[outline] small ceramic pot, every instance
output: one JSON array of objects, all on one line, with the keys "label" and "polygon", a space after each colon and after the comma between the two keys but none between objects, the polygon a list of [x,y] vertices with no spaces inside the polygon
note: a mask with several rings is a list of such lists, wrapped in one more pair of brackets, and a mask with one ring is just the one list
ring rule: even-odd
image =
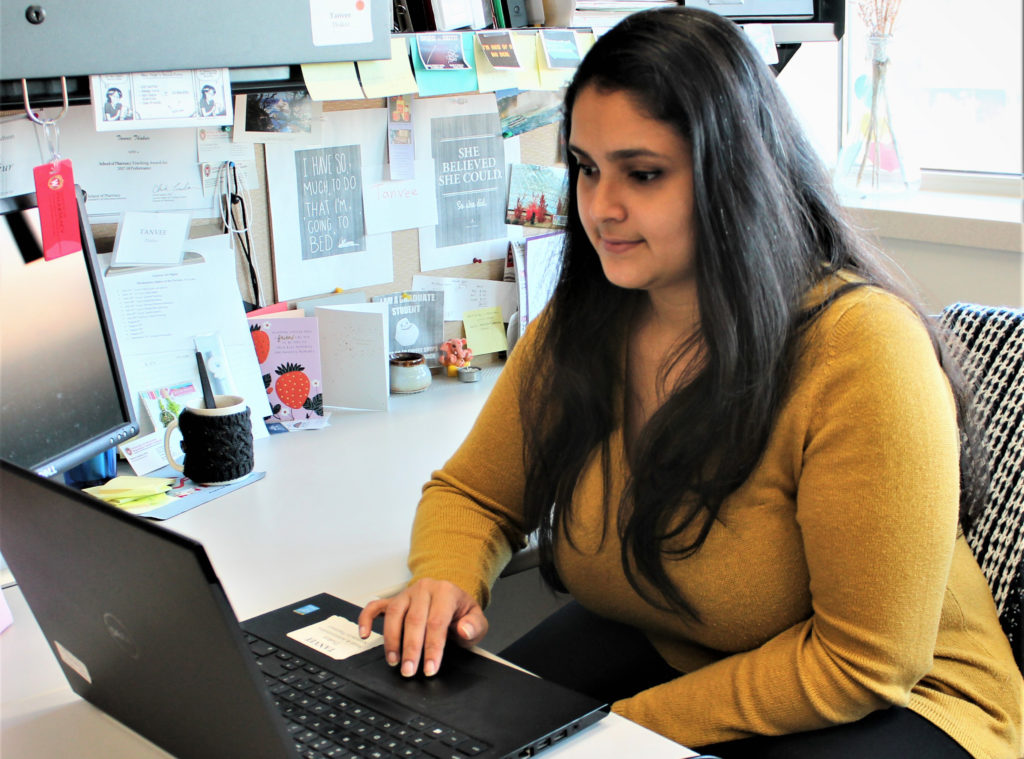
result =
[{"label": "small ceramic pot", "polygon": [[422,392],[431,385],[431,373],[422,354],[410,352],[399,352],[391,354],[389,363],[390,381],[390,393],[395,394],[406,394]]}]

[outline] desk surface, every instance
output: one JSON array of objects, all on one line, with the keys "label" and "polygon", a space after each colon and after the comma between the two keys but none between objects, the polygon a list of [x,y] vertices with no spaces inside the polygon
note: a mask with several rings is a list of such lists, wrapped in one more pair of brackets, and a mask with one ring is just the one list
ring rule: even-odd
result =
[{"label": "desk surface", "polygon": [[[405,562],[412,519],[423,482],[450,456],[468,431],[501,369],[491,366],[474,385],[438,376],[425,394],[392,397],[389,412],[333,410],[329,429],[280,435],[256,441],[256,468],[267,473],[264,479],[161,523],[203,543],[239,619],[251,617],[324,590],[359,604],[399,586],[409,577]],[[160,757],[168,755],[73,694],[17,586],[3,591],[15,621],[0,637],[0,753],[6,759],[34,759],[72,755],[85,759],[116,757]],[[692,756],[692,752],[613,714],[585,733],[542,755],[555,759],[616,757],[626,755],[671,759]]]}]

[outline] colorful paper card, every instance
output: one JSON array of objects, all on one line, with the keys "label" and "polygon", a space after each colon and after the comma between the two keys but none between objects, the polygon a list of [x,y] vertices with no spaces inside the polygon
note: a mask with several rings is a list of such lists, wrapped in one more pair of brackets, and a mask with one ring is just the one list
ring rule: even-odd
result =
[{"label": "colorful paper card", "polygon": [[269,419],[279,421],[291,421],[323,417],[323,391],[318,326],[317,319],[313,317],[277,318],[257,318],[249,319],[250,331],[272,412]]},{"label": "colorful paper card", "polygon": [[197,384],[191,381],[185,381],[157,388],[140,391],[140,399],[155,430],[161,431],[177,417],[183,409],[189,406],[196,407],[202,405],[202,393]]}]

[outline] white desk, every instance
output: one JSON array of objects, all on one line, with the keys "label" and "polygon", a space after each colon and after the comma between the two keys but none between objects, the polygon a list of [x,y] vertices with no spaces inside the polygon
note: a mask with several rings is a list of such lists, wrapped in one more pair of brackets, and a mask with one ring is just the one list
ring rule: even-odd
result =
[{"label": "white desk", "polygon": [[[264,479],[161,523],[203,543],[239,619],[245,619],[306,596],[325,591],[359,604],[404,582],[409,575],[405,563],[412,518],[422,485],[433,470],[441,466],[465,436],[501,369],[485,368],[480,383],[466,384],[438,376],[425,394],[392,397],[390,412],[333,411],[330,429],[273,436],[256,442],[256,470],[267,472]],[[3,591],[15,621],[0,637],[0,755],[7,759],[166,757],[166,753],[73,694],[17,587]],[[577,737],[541,754],[552,759],[642,756],[652,759],[680,759],[693,753],[617,715],[612,715]]]}]

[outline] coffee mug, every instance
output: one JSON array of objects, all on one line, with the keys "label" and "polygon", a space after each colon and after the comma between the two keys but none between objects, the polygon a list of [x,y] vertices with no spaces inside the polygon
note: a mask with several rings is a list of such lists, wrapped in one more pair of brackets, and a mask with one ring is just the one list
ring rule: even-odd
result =
[{"label": "coffee mug", "polygon": [[[252,428],[249,409],[241,396],[215,395],[215,408],[187,407],[166,427],[164,441],[165,454],[171,467],[198,484],[207,485],[222,485],[237,481],[248,475],[254,467]],[[174,428],[179,428],[182,439],[181,449],[185,454],[183,466],[176,462],[171,450],[170,438]]]}]

